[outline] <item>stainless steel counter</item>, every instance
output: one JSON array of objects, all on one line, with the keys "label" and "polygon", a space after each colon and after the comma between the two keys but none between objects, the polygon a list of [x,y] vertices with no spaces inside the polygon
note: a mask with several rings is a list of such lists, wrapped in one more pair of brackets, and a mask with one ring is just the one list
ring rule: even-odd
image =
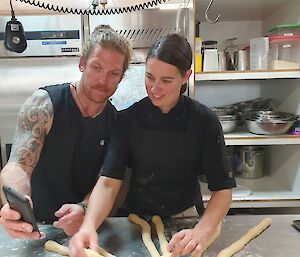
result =
[{"label": "stainless steel counter", "polygon": [[[203,257],[215,257],[219,251],[228,246],[243,235],[251,228],[256,225],[265,217],[272,217],[272,225],[258,237],[251,241],[241,252],[237,253],[234,257],[300,257],[300,232],[291,226],[292,220],[296,219],[300,219],[300,215],[234,215],[232,216],[227,216],[223,222],[221,235],[215,242],[203,255]],[[142,242],[139,227],[131,223],[125,218],[108,218],[99,230],[100,236],[100,245],[118,257],[145,257],[150,256]],[[58,257],[59,255],[45,251],[43,246],[46,240],[54,240],[62,244],[67,245],[69,239],[63,232],[48,225],[40,225],[40,229],[47,234],[46,239],[33,241],[10,239],[0,227],[0,257]],[[172,234],[184,228],[192,228],[197,221],[194,219],[174,219],[172,220],[164,220],[167,238],[170,238]],[[152,237],[157,245],[157,237],[155,233]]]}]

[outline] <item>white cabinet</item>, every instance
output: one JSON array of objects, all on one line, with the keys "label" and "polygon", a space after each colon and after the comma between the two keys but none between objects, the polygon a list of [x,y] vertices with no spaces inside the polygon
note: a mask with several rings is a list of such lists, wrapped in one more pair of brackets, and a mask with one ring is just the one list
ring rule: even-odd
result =
[{"label": "white cabinet", "polygon": [[[264,177],[257,179],[247,179],[237,178],[238,187],[234,189],[233,208],[288,207],[295,207],[300,209],[300,136],[283,135],[273,136],[254,135],[243,129],[225,135],[225,145],[260,145],[265,147],[265,164]],[[241,101],[245,101],[261,97],[266,98],[271,98],[279,111],[300,114],[300,70],[292,70],[278,71],[269,70],[265,71],[249,71],[239,72],[235,71],[217,72],[205,72],[195,74],[195,83],[192,93],[192,97],[210,107],[226,105]],[[245,0],[215,0],[210,10],[209,15],[212,21],[220,13],[222,18],[215,24],[210,24],[205,21],[204,11],[209,1],[205,0],[196,1],[196,17],[200,22],[200,37],[204,40],[218,40],[218,50],[225,50],[224,40],[237,36],[238,47],[243,48],[249,45],[250,38],[265,36],[270,28],[275,25],[289,23],[300,23],[300,2],[296,0],[266,0],[262,1],[258,0],[249,1]],[[204,199],[209,199],[209,192],[205,183],[201,183]]]}]

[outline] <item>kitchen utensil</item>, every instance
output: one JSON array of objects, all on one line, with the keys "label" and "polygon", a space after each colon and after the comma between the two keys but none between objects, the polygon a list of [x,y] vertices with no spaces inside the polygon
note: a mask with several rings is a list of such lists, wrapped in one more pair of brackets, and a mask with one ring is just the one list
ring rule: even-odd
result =
[{"label": "kitchen utensil", "polygon": [[246,115],[245,117],[247,129],[252,133],[256,134],[269,135],[275,135],[284,134],[288,132],[291,127],[299,118],[299,116],[292,114],[280,112],[270,111],[259,111],[257,112],[252,112]]},{"label": "kitchen utensil", "polygon": [[238,55],[239,48],[234,44],[234,40],[238,39],[236,38],[231,38],[226,40],[228,44],[224,51],[225,52],[226,60],[226,69],[229,70],[238,70]]},{"label": "kitchen utensil", "polygon": [[223,131],[224,134],[229,133],[233,131],[234,131],[237,126],[238,122],[238,118],[237,115],[233,114],[228,114],[230,115],[222,115],[218,116],[220,122],[222,127]]},{"label": "kitchen utensil", "polygon": [[[238,58],[237,56],[238,61],[237,59],[238,65],[238,70],[240,71],[244,71],[248,69],[247,65],[248,63],[248,59],[246,50],[240,50],[237,52]],[[236,55],[236,52],[235,53]]]},{"label": "kitchen utensil", "polygon": [[250,179],[258,178],[263,177],[264,173],[263,171],[264,169],[264,148],[255,146],[244,146],[240,148],[238,148],[239,153],[240,161],[239,165],[236,167],[235,174],[238,178],[239,177]]},{"label": "kitchen utensil", "polygon": [[231,107],[214,107],[210,109],[215,113],[216,113],[217,116],[225,115],[229,115],[234,114],[236,113],[236,109],[234,107],[230,106]]},{"label": "kitchen utensil", "polygon": [[226,69],[226,56],[224,51],[219,51],[218,54],[218,70],[221,71],[225,71]]}]

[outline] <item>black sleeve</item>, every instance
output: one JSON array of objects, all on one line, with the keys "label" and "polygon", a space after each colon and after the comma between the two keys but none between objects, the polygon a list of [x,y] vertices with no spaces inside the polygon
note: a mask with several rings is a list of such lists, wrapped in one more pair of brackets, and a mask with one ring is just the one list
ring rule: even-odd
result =
[{"label": "black sleeve", "polygon": [[129,115],[127,111],[122,111],[117,114],[117,121],[114,126],[109,144],[108,149],[103,165],[101,175],[104,176],[122,180],[124,179],[126,168],[129,164],[130,149],[129,144]]},{"label": "black sleeve", "polygon": [[236,186],[236,183],[233,174],[231,164],[227,155],[223,133],[221,125],[216,115],[211,113],[209,113],[207,117],[207,132],[206,136],[203,141],[201,159],[202,166],[202,170],[206,176],[208,183],[208,188],[212,191],[216,191],[218,190],[232,188]]}]

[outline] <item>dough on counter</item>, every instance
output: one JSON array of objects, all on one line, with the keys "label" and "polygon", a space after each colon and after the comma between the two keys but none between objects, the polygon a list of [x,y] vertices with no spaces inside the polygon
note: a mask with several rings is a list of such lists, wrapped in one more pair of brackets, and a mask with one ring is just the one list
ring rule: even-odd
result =
[{"label": "dough on counter", "polygon": [[142,227],[142,239],[146,247],[150,253],[152,257],[160,257],[160,255],[155,246],[151,238],[151,228],[148,222],[147,222],[139,217],[138,215],[134,214],[129,214],[128,219],[130,221]]},{"label": "dough on counter", "polygon": [[222,250],[217,256],[218,257],[230,257],[239,251],[250,241],[256,237],[261,233],[268,227],[270,226],[271,222],[271,218],[265,218],[256,226],[251,229],[243,236],[240,239],[233,243],[228,247]]},{"label": "dough on counter", "polygon": [[[65,246],[61,245],[54,241],[50,240],[48,240],[45,244],[45,249],[49,251],[57,253],[64,256],[68,256],[69,254],[69,248]],[[88,257],[112,257],[114,256],[109,253],[107,253],[102,247],[101,249],[107,254],[105,255],[101,255],[94,251],[90,249],[84,249]]]},{"label": "dough on counter", "polygon": [[160,248],[163,255],[163,256],[167,255],[166,256],[170,255],[170,253],[167,249],[168,242],[165,236],[164,229],[164,225],[160,217],[161,216],[156,215],[152,217],[152,221],[154,224],[156,228],[157,233],[160,245]]}]

